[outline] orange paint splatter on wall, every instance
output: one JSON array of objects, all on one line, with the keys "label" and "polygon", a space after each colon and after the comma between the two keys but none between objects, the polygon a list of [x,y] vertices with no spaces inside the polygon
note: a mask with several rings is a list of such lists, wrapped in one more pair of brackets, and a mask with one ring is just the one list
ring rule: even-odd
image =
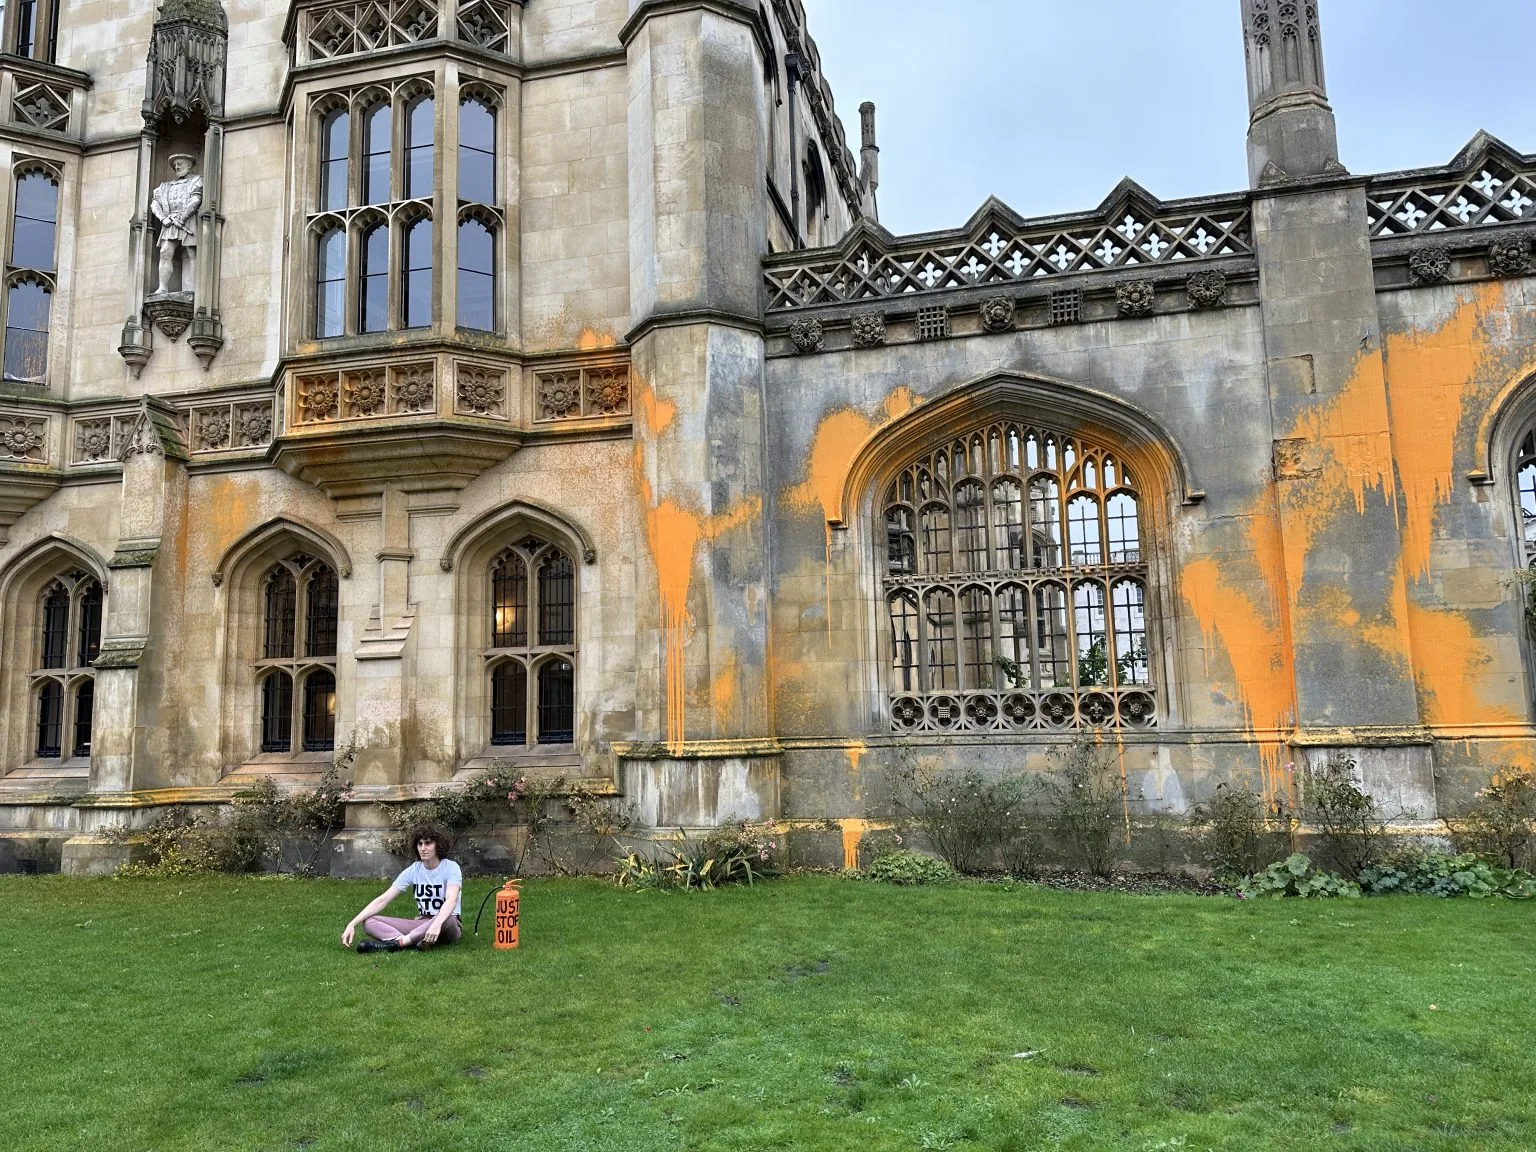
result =
[{"label": "orange paint splatter on wall", "polygon": [[1274,615],[1254,604],[1247,595],[1226,585],[1214,559],[1203,558],[1186,565],[1183,577],[1183,593],[1208,645],[1219,639],[1228,656],[1235,681],[1236,692],[1244,708],[1249,736],[1261,743],[1265,797],[1271,801],[1285,787],[1282,738],[1294,728],[1296,713],[1293,657],[1286,636],[1277,626]]},{"label": "orange paint splatter on wall", "polygon": [[865,819],[848,818],[839,821],[844,858],[844,869],[858,869],[858,845],[863,836],[871,828],[871,823]]},{"label": "orange paint splatter on wall", "polygon": [[1432,610],[1409,602],[1406,607],[1412,634],[1422,656],[1414,668],[1426,721],[1435,725],[1467,725],[1517,722],[1526,719],[1505,706],[1486,704],[1481,695],[1489,673],[1497,665],[1488,643],[1474,634],[1470,622],[1458,612]]},{"label": "orange paint splatter on wall", "polygon": [[738,678],[736,665],[727,665],[718,672],[711,681],[711,702],[717,730],[724,730],[729,727],[738,696]]}]

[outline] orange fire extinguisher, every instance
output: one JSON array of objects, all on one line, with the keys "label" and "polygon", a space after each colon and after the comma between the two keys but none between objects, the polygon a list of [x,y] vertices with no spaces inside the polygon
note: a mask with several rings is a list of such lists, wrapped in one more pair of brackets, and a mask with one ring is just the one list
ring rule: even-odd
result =
[{"label": "orange fire extinguisher", "polygon": [[475,932],[478,933],[479,922],[486,903],[491,896],[495,896],[495,926],[493,947],[498,950],[509,950],[519,947],[520,878],[509,879],[500,889],[493,889],[482,903],[476,917]]}]

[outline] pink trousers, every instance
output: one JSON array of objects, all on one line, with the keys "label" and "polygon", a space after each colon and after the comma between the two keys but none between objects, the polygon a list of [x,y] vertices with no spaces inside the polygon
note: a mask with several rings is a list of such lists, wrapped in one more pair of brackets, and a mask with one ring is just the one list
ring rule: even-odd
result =
[{"label": "pink trousers", "polygon": [[[421,918],[411,919],[376,915],[368,918],[363,925],[364,931],[371,937],[386,942],[398,940],[408,947],[415,945],[423,938],[433,918]],[[451,916],[443,923],[437,943],[443,945],[455,942],[462,937],[462,928],[458,916]]]}]

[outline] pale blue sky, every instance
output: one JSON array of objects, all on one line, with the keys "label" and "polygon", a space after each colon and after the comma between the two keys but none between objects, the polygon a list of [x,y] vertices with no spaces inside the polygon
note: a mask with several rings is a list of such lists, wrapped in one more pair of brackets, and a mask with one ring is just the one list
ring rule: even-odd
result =
[{"label": "pale blue sky", "polygon": [[[1092,208],[1127,174],[1164,199],[1234,190],[1245,187],[1246,94],[1238,0],[803,0],[852,148],[859,147],[858,104],[868,98],[878,105],[882,223],[897,234],[958,226],[992,193],[1026,216]],[[1327,80],[1338,123],[1341,160],[1352,172],[1367,173],[1445,163],[1481,127],[1524,153],[1536,152],[1536,101],[1529,90],[1536,51],[1536,4],[1487,0],[1320,0]]]}]

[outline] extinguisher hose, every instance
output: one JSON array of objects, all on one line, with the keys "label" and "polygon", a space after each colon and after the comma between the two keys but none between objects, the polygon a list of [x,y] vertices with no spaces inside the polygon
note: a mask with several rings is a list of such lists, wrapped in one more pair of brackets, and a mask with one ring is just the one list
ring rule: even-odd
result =
[{"label": "extinguisher hose", "polygon": [[480,921],[485,906],[500,889],[493,887],[486,895],[480,906],[475,919],[473,934],[477,935]]}]

